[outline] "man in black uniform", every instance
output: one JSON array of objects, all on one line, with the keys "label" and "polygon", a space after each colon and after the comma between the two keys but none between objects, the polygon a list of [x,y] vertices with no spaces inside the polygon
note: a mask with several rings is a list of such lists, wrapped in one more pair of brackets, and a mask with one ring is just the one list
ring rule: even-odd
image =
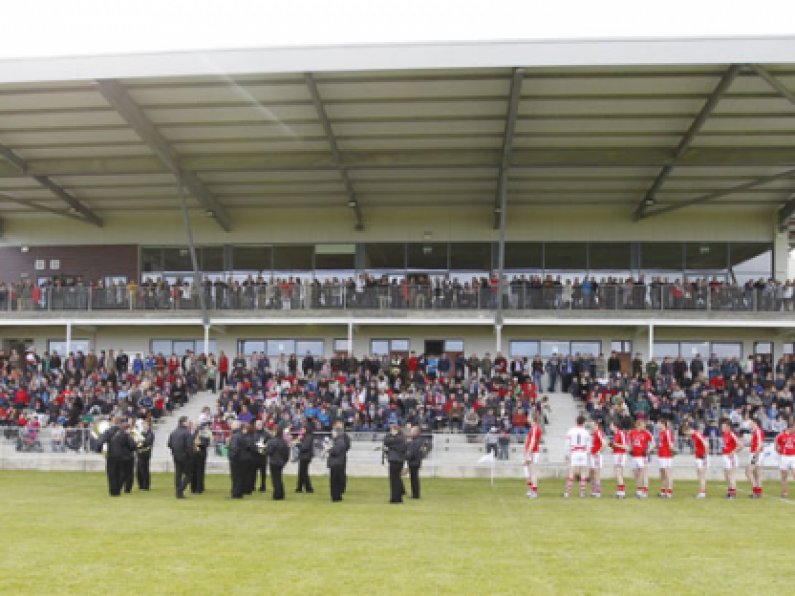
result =
[{"label": "man in black uniform", "polygon": [[151,456],[154,440],[154,434],[150,427],[150,423],[148,419],[144,419],[142,428],[143,442],[138,448],[137,453],[137,462],[136,469],[137,481],[139,490],[150,490],[150,464]]},{"label": "man in black uniform", "polygon": [[185,416],[180,416],[178,426],[171,434],[168,441],[168,446],[171,450],[175,468],[175,481],[176,497],[179,499],[185,499],[184,492],[190,482],[190,476],[192,463],[193,449],[193,442],[191,433],[187,426],[189,419]]},{"label": "man in black uniform", "polygon": [[[113,436],[119,431],[120,420],[117,418],[113,418],[110,427],[104,431],[98,439],[94,448],[97,453],[102,453],[104,445],[108,445]],[[109,494],[114,497],[114,479],[120,462],[116,459],[111,460],[109,452],[106,456],[106,474],[108,482]]]},{"label": "man in black uniform", "polygon": [[200,427],[194,426],[192,436],[194,451],[192,460],[191,475],[191,494],[202,494],[205,489],[205,475],[207,456],[211,435],[205,423]]},{"label": "man in black uniform", "polygon": [[344,431],[344,424],[341,420],[334,423],[334,428],[339,430],[346,447],[343,461],[342,474],[342,485],[341,494],[345,494],[347,486],[347,454],[351,447],[351,440],[349,435]]},{"label": "man in black uniform", "polygon": [[238,420],[232,423],[232,433],[229,444],[228,454],[230,465],[231,485],[231,499],[242,499],[244,494],[246,478],[244,461],[248,452],[248,444],[241,429],[241,424]]},{"label": "man in black uniform", "polygon": [[129,425],[126,423],[122,423],[119,428],[118,432],[113,435],[109,442],[108,453],[108,462],[113,462],[110,473],[111,477],[111,496],[120,496],[122,487],[125,481],[125,475],[128,467],[134,459],[135,447],[135,443],[129,433]]},{"label": "man in black uniform", "polygon": [[335,426],[332,432],[332,443],[328,455],[327,465],[330,471],[330,489],[332,502],[338,502],[343,500],[342,498],[344,483],[344,464],[348,449],[344,434],[340,428]]},{"label": "man in black uniform", "polygon": [[420,426],[414,426],[411,430],[410,439],[407,448],[407,464],[409,469],[412,499],[420,499],[420,479],[419,472],[426,449],[424,438],[420,437]]},{"label": "man in black uniform", "polygon": [[401,429],[395,424],[391,424],[389,433],[384,437],[384,447],[389,465],[390,487],[391,496],[390,503],[395,504],[402,503],[402,496],[406,492],[401,478],[401,473],[405,463],[406,457],[406,442]]},{"label": "man in black uniform", "polygon": [[290,456],[289,447],[283,438],[283,429],[278,425],[275,430],[275,436],[269,442],[266,449],[266,453],[269,459],[269,463],[273,486],[273,500],[283,500],[285,495],[282,477],[282,470],[288,461]]},{"label": "man in black uniform", "polygon": [[256,472],[255,463],[255,454],[257,453],[255,429],[254,425],[245,423],[242,427],[243,436],[246,447],[246,454],[243,460],[244,490],[244,495],[252,495],[255,489]]},{"label": "man in black uniform", "polygon": [[264,424],[262,420],[257,420],[255,424],[255,439],[256,451],[253,455],[254,459],[254,479],[256,487],[258,474],[260,479],[259,488],[259,492],[266,492],[268,459],[265,451],[267,444],[272,435],[264,428]]},{"label": "man in black uniform", "polygon": [[299,467],[297,485],[295,492],[300,494],[305,487],[307,493],[314,493],[309,473],[309,468],[313,457],[314,447],[314,419],[311,418],[306,421],[306,428],[301,442],[299,454]]}]

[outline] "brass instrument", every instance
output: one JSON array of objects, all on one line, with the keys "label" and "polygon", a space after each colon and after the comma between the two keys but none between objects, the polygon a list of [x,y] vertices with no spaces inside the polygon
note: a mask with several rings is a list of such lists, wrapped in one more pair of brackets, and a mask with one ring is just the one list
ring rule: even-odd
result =
[{"label": "brass instrument", "polygon": [[[93,423],[91,430],[91,438],[98,441],[103,434],[110,428],[110,423],[106,420],[101,420]],[[102,452],[105,458],[109,457],[108,456],[108,445],[106,442],[103,446]]]}]

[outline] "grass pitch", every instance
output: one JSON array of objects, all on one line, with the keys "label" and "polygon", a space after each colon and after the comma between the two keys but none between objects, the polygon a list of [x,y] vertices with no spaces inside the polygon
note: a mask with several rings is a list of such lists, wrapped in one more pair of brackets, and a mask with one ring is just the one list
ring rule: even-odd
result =
[{"label": "grass pitch", "polygon": [[287,501],[273,503],[270,492],[247,497],[243,502],[228,500],[229,477],[210,474],[207,493],[180,501],[174,500],[171,475],[153,475],[153,490],[109,499],[104,474],[5,472],[0,472],[0,500],[4,509],[0,555],[5,571],[0,590],[7,594],[367,594],[591,594],[664,593],[668,594],[787,593],[795,580],[792,555],[795,503],[773,496],[780,488],[770,483],[771,495],[760,501],[747,500],[747,489],[733,502],[722,499],[723,486],[713,485],[709,499],[696,502],[694,483],[679,483],[674,500],[561,499],[562,483],[542,480],[540,500],[527,501],[522,482],[501,480],[491,489],[488,480],[423,479],[423,500],[388,506],[388,480],[351,478],[344,503],[330,503],[326,477],[315,479],[315,494],[293,494],[295,478],[287,477]]}]

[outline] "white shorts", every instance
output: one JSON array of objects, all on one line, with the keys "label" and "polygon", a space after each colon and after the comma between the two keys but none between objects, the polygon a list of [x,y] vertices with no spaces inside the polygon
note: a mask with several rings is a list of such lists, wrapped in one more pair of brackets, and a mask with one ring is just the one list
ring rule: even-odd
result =
[{"label": "white shorts", "polygon": [[623,468],[626,463],[626,453],[613,453],[614,468]]},{"label": "white shorts", "polygon": [[705,470],[709,468],[709,461],[708,457],[705,456],[704,458],[696,458],[695,461],[696,469],[699,470]]},{"label": "white shorts", "polygon": [[779,465],[781,471],[790,471],[795,470],[795,456],[789,456],[781,455],[780,458],[780,467]]},{"label": "white shorts", "polygon": [[633,456],[632,459],[632,468],[635,469],[644,469],[646,466],[646,457],[637,457]]},{"label": "white shorts", "polygon": [[573,467],[588,467],[588,454],[585,452],[572,452],[571,454],[570,465]]},{"label": "white shorts", "polygon": [[530,463],[535,464],[539,462],[539,455],[541,455],[537,452],[529,454],[528,455],[527,459]]},{"label": "white shorts", "polygon": [[592,469],[601,469],[603,464],[602,461],[602,456],[600,452],[596,454],[591,454],[589,457],[589,467]]},{"label": "white shorts", "polygon": [[737,468],[738,463],[738,459],[736,454],[732,454],[730,455],[723,455],[724,469],[727,470],[733,470]]},{"label": "white shorts", "polygon": [[659,457],[658,460],[659,468],[662,469],[670,469],[672,466],[672,462],[673,458],[669,457]]}]

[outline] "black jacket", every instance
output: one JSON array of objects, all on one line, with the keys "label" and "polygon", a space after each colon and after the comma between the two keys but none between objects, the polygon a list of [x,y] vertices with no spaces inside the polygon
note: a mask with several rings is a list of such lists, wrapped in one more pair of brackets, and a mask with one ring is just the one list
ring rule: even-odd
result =
[{"label": "black jacket", "polygon": [[95,449],[96,453],[101,453],[105,444],[109,444],[112,438],[119,430],[119,426],[112,426],[105,430],[96,442]]},{"label": "black jacket", "polygon": [[269,458],[270,465],[283,466],[288,463],[290,456],[290,451],[286,442],[281,437],[275,437],[269,441],[266,449],[266,453]]},{"label": "black jacket", "polygon": [[313,457],[314,447],[314,436],[312,432],[307,432],[304,436],[302,440],[300,448],[299,457],[300,461],[305,462],[311,462]]},{"label": "black jacket", "polygon": [[411,467],[420,467],[425,454],[425,440],[421,437],[411,438],[407,446],[406,456],[407,464]]},{"label": "black jacket", "polygon": [[155,437],[154,433],[151,429],[142,433],[144,439],[143,443],[139,449],[139,452],[146,453],[150,453],[153,446]]},{"label": "black jacket", "polygon": [[387,458],[389,462],[397,462],[401,463],[405,462],[407,445],[403,435],[395,435],[387,434],[384,439],[384,448],[387,449]]},{"label": "black jacket", "polygon": [[193,454],[193,440],[192,435],[186,426],[180,426],[169,435],[168,446],[171,450],[174,461],[183,461],[190,460]]},{"label": "black jacket", "polygon": [[114,434],[109,443],[108,454],[109,459],[113,458],[125,461],[129,461],[133,459],[136,446],[134,441],[128,433],[120,431]]},{"label": "black jacket", "polygon": [[333,439],[331,450],[329,451],[327,463],[328,467],[330,468],[334,466],[341,466],[345,464],[346,455],[348,450],[348,445],[345,439],[345,435],[343,435]]},{"label": "black jacket", "polygon": [[248,438],[248,435],[244,435],[241,430],[236,430],[231,436],[229,445],[228,454],[230,461],[241,462],[251,461],[252,457],[251,444]]}]

